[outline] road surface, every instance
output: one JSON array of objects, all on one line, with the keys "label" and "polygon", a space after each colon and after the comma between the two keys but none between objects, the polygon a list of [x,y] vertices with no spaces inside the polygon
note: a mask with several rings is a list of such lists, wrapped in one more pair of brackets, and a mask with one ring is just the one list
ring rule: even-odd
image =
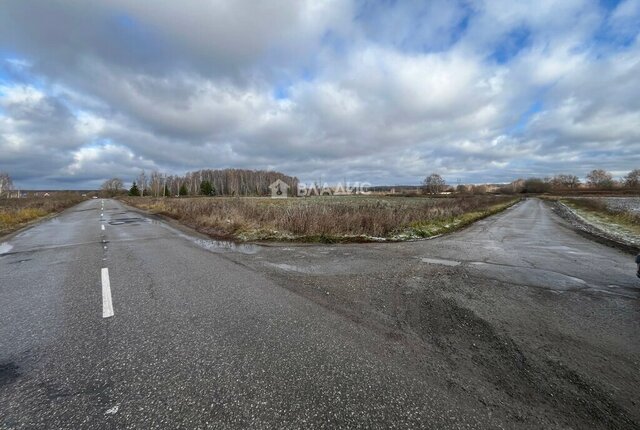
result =
[{"label": "road surface", "polygon": [[531,200],[460,232],[429,241],[395,244],[329,246],[239,246],[213,241],[125,207],[115,200],[90,200],[20,233],[0,240],[0,429],[37,428],[388,428],[428,427],[449,428],[612,428],[637,428],[639,422],[640,362],[639,290],[632,257],[579,236],[541,201]]}]

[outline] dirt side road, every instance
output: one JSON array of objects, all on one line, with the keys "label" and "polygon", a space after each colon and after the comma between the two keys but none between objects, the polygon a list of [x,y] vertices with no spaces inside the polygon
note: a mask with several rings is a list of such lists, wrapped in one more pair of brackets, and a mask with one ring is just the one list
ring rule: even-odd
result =
[{"label": "dirt side road", "polygon": [[276,282],[364,326],[380,332],[395,343],[392,352],[404,354],[407,366],[426,376],[443,377],[451,392],[470,395],[496,415],[507,416],[506,426],[578,428],[637,428],[640,424],[640,282],[635,276],[634,257],[584,238],[540,200],[532,199],[463,231],[433,240],[399,244],[324,246],[269,246],[254,254],[229,257],[260,271],[266,271]]}]

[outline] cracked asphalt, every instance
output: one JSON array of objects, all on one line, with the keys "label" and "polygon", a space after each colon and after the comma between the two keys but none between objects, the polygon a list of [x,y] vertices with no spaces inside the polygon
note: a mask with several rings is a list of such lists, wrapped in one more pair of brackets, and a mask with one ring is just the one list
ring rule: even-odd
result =
[{"label": "cracked asphalt", "polygon": [[[210,240],[186,229],[126,207],[114,200],[90,200],[17,234],[0,239],[0,429],[233,428],[638,428],[640,421],[640,293],[633,256],[584,238],[539,200],[530,200],[459,232],[431,240],[406,243],[326,246],[310,245],[236,245]],[[105,283],[100,269],[107,268],[114,316],[103,317]]]}]

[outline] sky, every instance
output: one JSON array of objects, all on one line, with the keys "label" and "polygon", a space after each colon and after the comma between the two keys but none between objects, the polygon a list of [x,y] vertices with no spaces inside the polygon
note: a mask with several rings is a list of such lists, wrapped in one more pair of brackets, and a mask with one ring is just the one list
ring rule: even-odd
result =
[{"label": "sky", "polygon": [[131,182],[141,170],[178,174],[203,168],[239,168],[277,170],[304,180],[363,182],[376,185],[415,184],[434,171],[451,183],[508,182],[516,178],[566,173],[584,177],[591,169],[604,168],[619,178],[640,165],[640,0],[605,1],[587,0],[486,1],[426,0],[237,0],[125,1],[1,0],[0,5],[0,171],[9,172],[18,188],[94,189],[111,176]]}]

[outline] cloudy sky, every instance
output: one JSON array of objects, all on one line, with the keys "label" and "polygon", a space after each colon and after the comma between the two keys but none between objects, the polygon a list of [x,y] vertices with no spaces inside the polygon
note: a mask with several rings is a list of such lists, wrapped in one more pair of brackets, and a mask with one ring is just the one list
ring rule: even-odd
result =
[{"label": "cloudy sky", "polygon": [[640,164],[640,0],[604,1],[573,0],[493,1],[415,0],[182,0],[126,1],[1,0],[0,5],[0,171],[8,171],[20,187],[95,188],[107,177],[118,176],[130,182],[141,169],[181,174],[189,170],[226,167],[279,170],[303,179],[366,181],[376,184],[417,184],[427,173],[439,172],[450,182],[508,181],[520,176],[574,173],[583,178],[591,168],[606,168],[619,177]]}]

